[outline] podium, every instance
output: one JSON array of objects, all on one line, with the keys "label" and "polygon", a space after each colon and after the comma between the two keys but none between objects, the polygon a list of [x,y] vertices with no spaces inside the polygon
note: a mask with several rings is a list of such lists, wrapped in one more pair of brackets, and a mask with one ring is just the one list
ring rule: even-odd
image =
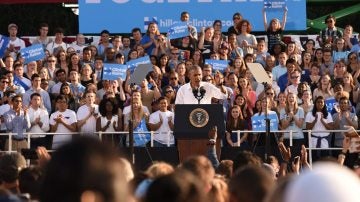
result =
[{"label": "podium", "polygon": [[225,121],[224,117],[223,106],[219,104],[180,104],[182,105],[175,105],[174,135],[177,141],[177,145],[178,149],[180,163],[184,161],[187,157],[194,155],[207,155],[208,145],[207,147],[208,139],[208,132],[213,126],[217,126],[218,134],[216,144],[216,149],[218,157],[220,157],[220,143],[222,138],[225,133]]}]

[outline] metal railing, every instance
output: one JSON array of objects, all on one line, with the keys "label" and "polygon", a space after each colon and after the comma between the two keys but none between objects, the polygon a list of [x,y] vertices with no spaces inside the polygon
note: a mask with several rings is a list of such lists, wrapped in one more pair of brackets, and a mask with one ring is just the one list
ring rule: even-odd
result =
[{"label": "metal railing", "polygon": [[[342,148],[335,147],[321,148],[312,147],[311,139],[311,135],[315,133],[330,133],[334,132],[339,133],[345,132],[348,130],[327,130],[321,131],[303,130],[302,133],[307,133],[308,137],[308,143],[309,147],[305,148],[308,150],[309,162],[312,166],[312,151],[323,150],[342,150]],[[36,136],[36,137],[40,136],[57,135],[87,135],[90,133],[24,133],[27,141],[27,147],[30,148],[31,144],[31,140],[32,136]],[[247,133],[253,133],[255,134],[260,133],[264,133],[267,131],[255,131],[241,130],[231,131],[237,134],[237,140],[236,146],[239,147],[241,146],[240,141],[241,135]],[[8,151],[0,151],[1,152],[8,152],[6,153],[17,152],[12,150],[12,140],[13,142],[12,136],[18,135],[13,133],[0,133],[0,136],[8,136]],[[92,133],[98,135],[100,140],[102,140],[104,135],[127,135],[128,133],[126,130],[121,132],[98,132]],[[271,133],[289,133],[289,145],[293,147],[293,134],[298,132],[297,131],[287,130],[279,130],[275,131],[271,131]],[[153,131],[145,132],[134,132],[134,134],[143,134],[150,133],[150,146],[154,148],[154,135],[158,133]],[[166,133],[168,137],[167,146],[170,147],[170,141],[172,133],[174,132],[170,131]],[[357,132],[360,132],[358,129]]]}]

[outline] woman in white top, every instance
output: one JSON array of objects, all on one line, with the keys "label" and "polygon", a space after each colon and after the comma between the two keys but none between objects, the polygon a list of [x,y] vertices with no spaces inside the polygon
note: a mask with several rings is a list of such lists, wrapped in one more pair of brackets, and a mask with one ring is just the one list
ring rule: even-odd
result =
[{"label": "woman in white top", "polygon": [[[306,129],[311,130],[312,130],[311,140],[309,141],[312,145],[308,145],[314,148],[327,148],[329,147],[329,143],[331,139],[330,134],[330,132],[326,132],[326,130],[332,130],[333,128],[333,123],[332,116],[328,113],[327,108],[325,104],[325,99],[321,96],[320,96],[315,99],[315,105],[312,111],[307,114],[305,119],[306,125]],[[319,152],[317,152],[317,156],[319,157],[320,156]],[[323,156],[323,154],[320,155]]]},{"label": "woman in white top", "polygon": [[[98,117],[96,123],[96,131],[99,132],[117,132],[122,130],[122,113],[120,109],[118,107],[115,99],[113,98],[108,98],[101,100],[101,101],[99,105],[99,111],[101,116]],[[120,144],[124,143],[123,137],[119,135],[120,139]],[[112,134],[108,135],[107,133],[105,136],[108,137],[114,135]]]}]

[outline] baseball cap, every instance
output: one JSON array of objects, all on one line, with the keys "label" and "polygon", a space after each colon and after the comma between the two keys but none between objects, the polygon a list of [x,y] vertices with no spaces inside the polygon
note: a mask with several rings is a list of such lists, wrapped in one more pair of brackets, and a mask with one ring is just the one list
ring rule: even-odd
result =
[{"label": "baseball cap", "polygon": [[14,28],[18,29],[18,26],[14,23],[12,23],[8,25],[8,29],[13,28],[11,27],[16,27]]}]

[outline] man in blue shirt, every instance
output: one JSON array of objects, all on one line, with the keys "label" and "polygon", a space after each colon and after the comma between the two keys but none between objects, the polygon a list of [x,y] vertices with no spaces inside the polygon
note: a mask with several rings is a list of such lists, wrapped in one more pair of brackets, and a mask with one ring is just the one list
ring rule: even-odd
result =
[{"label": "man in blue shirt", "polygon": [[[27,108],[23,109],[22,98],[20,95],[17,95],[12,98],[13,108],[4,114],[4,119],[6,127],[8,132],[15,133],[12,135],[12,139],[11,150],[15,150],[19,152],[24,148],[27,148],[26,135],[25,137],[24,132],[31,127],[29,116],[27,112]],[[5,150],[9,150],[9,139],[8,139],[5,146]]]}]

